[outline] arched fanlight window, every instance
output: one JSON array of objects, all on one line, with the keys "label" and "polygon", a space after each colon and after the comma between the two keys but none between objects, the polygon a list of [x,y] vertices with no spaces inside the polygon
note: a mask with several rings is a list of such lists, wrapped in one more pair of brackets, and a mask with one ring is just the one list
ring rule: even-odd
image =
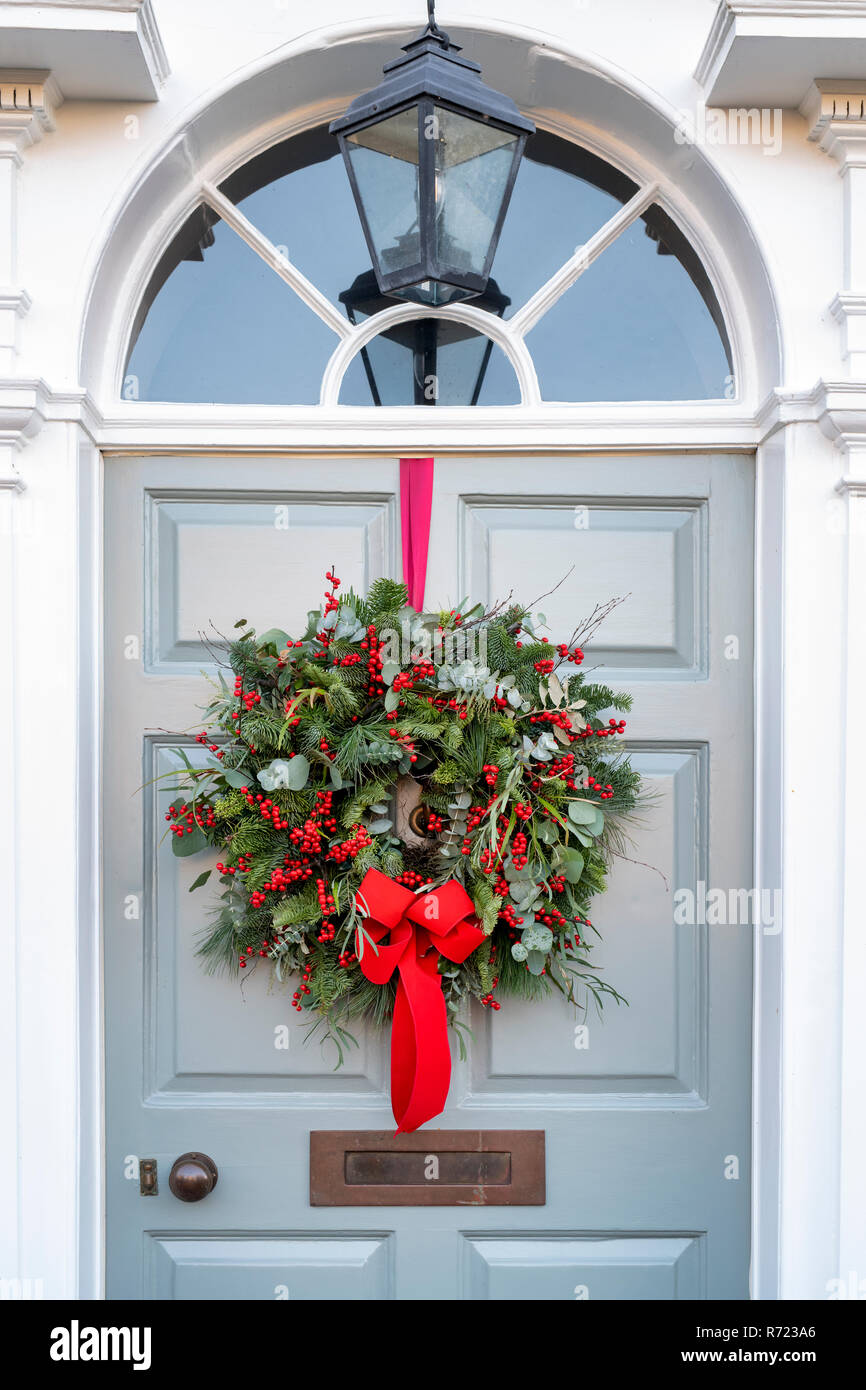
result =
[{"label": "arched fanlight window", "polygon": [[[488,294],[451,318],[393,317],[392,302],[379,296],[340,155],[325,126],[273,146],[228,177],[218,189],[205,184],[202,199],[163,254],[138,311],[124,378],[124,395],[155,401],[240,404],[453,405],[511,405],[535,391],[548,402],[697,400],[730,397],[733,367],[725,321],[708,275],[687,239],[655,200],[654,186],[643,188],[586,149],[542,131],[528,143],[495,259]],[[380,332],[371,321],[384,313]]]}]

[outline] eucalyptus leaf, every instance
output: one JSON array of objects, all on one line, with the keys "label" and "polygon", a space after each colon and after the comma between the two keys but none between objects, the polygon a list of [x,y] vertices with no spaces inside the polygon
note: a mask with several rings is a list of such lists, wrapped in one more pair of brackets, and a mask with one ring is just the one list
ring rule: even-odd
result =
[{"label": "eucalyptus leaf", "polygon": [[544,972],[546,961],[546,955],[542,951],[530,950],[527,959],[527,963],[530,973],[536,976],[540,976]]},{"label": "eucalyptus leaf", "polygon": [[183,858],[188,857],[208,847],[208,841],[199,827],[195,826],[191,833],[180,835],[172,834],[172,851],[175,856]]},{"label": "eucalyptus leaf", "polygon": [[521,934],[521,942],[530,952],[538,951],[545,955],[553,945],[553,934],[550,928],[536,923],[525,927]]},{"label": "eucalyptus leaf", "polygon": [[288,646],[290,639],[288,634],[282,630],[277,628],[273,628],[268,630],[257,639],[257,645],[260,649],[272,644],[278,651],[282,650]]},{"label": "eucalyptus leaf", "polygon": [[563,847],[560,851],[560,858],[564,875],[568,882],[574,884],[578,883],[583,873],[585,862],[584,857],[579,851]]},{"label": "eucalyptus leaf", "polygon": [[236,788],[240,788],[248,785],[250,780],[250,774],[246,774],[237,769],[221,768],[222,774],[226,782],[231,786]]},{"label": "eucalyptus leaf", "polygon": [[390,686],[401,669],[399,662],[389,661],[383,664],[381,674],[382,682],[386,685]]},{"label": "eucalyptus leaf", "polygon": [[382,834],[387,832],[392,829],[393,823],[389,818],[378,818],[369,823],[366,828],[372,834]]},{"label": "eucalyptus leaf", "polygon": [[513,900],[519,904],[524,904],[535,891],[535,885],[530,881],[523,881],[517,880],[510,884],[509,892]]},{"label": "eucalyptus leaf", "polygon": [[213,870],[209,869],[199,875],[191,885],[188,891],[192,892],[205,884],[211,875],[212,871]]}]

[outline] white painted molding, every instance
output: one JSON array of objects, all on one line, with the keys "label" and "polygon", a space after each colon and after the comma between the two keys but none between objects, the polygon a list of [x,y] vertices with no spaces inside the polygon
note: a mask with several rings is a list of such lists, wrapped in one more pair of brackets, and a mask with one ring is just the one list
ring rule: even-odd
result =
[{"label": "white painted molding", "polygon": [[151,0],[27,0],[0,1],[0,52],[21,66],[50,69],[66,99],[155,101],[170,71]]},{"label": "white painted molding", "polygon": [[[353,328],[336,349],[326,367],[322,382],[320,404],[325,408],[338,406],[340,389],[345,372],[354,356],[371,340],[395,325],[406,322],[432,318],[462,323],[475,329],[501,347],[508,357],[517,375],[523,406],[536,407],[541,405],[541,396],[534,364],[520,332],[512,332],[509,323],[488,312],[475,307],[470,303],[433,307],[412,304],[398,304],[380,312]],[[469,407],[470,412],[477,411],[478,407]],[[418,410],[414,405],[409,410]]]},{"label": "white painted molding", "polygon": [[808,138],[837,162],[844,182],[843,235],[843,286],[830,304],[831,312],[840,326],[842,338],[842,356],[852,377],[866,380],[866,81],[843,81],[815,79],[799,108],[809,125]]},{"label": "white painted molding", "polygon": [[40,140],[44,134],[55,129],[54,114],[64,99],[51,73],[41,70],[0,70],[0,154],[20,155],[24,149]]},{"label": "white painted molding", "polygon": [[[92,443],[107,451],[156,448],[182,453],[218,448],[247,453],[350,447],[359,454],[403,445],[449,452],[475,448],[512,452],[538,448],[548,452],[639,448],[646,452],[678,450],[720,450],[749,453],[789,424],[816,423],[840,448],[866,434],[866,382],[820,380],[807,389],[774,389],[752,414],[736,402],[537,403],[534,407],[440,407],[428,412],[413,406],[396,407],[204,405],[119,400],[103,412],[81,386],[52,389],[43,379],[0,378],[0,433],[21,448],[49,421],[78,424]],[[346,342],[350,359],[360,346],[354,330]],[[410,305],[394,305],[397,314],[428,313]],[[484,313],[483,330],[502,322]],[[378,322],[375,333],[390,324]]]},{"label": "white painted molding", "polygon": [[[720,0],[694,73],[695,80],[703,87],[708,105],[798,107],[817,71],[832,72],[843,78],[859,79],[863,71],[866,54],[866,3],[862,0]],[[773,60],[767,63],[768,44],[773,43]]]},{"label": "white painted molding", "polygon": [[651,182],[641,189],[583,245],[576,248],[574,255],[507,321],[512,334],[524,338],[547,312],[593,263],[646,209],[655,199],[659,191],[657,182]]},{"label": "white painted molding", "polygon": [[302,300],[341,339],[347,339],[352,333],[352,325],[306,276],[283,255],[264,234],[249,221],[242,212],[211,183],[204,181],[201,190],[202,196],[209,205],[226,223]]},{"label": "white painted molding", "polygon": [[840,81],[816,78],[800,104],[800,111],[809,124],[808,139],[819,144],[822,149],[838,161],[842,167],[866,167],[866,81]]},{"label": "white painted molding", "polygon": [[0,492],[18,492],[24,490],[25,484],[18,469],[15,456],[16,448],[14,441],[8,442],[4,439],[3,432],[0,430]]}]

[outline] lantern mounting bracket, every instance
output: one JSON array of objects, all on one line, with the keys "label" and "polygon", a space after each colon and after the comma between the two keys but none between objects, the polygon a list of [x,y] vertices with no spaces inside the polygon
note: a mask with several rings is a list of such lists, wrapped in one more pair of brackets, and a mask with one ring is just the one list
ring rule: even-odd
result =
[{"label": "lantern mounting bracket", "polygon": [[436,39],[446,47],[450,47],[451,43],[449,35],[439,27],[435,17],[435,0],[427,0],[428,20],[427,28],[420,37],[421,39],[432,38]]}]

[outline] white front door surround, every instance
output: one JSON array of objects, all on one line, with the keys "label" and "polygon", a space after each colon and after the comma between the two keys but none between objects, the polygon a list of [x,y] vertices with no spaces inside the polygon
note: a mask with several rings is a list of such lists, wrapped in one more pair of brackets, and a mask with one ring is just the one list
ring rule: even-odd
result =
[{"label": "white front door surround", "polygon": [[[340,110],[359,70],[376,72],[406,21],[384,24],[350,22],[287,44],[233,73],[135,110],[141,137],[122,146],[124,110],[67,103],[37,146],[23,117],[0,128],[4,176],[0,211],[20,252],[9,268],[19,320],[2,388],[0,497],[3,550],[0,632],[13,661],[0,678],[0,743],[5,785],[16,788],[0,813],[14,872],[3,879],[7,952],[4,1049],[18,1121],[18,1145],[3,1149],[3,1177],[19,1190],[19,1221],[1,1273],[41,1282],[46,1297],[98,1297],[103,1286],[100,899],[101,561],[103,452],[198,451],[405,453],[669,450],[756,452],[756,605],[755,885],[782,891],[782,931],[755,936],[752,1296],[825,1298],[830,1282],[864,1266],[866,1210],[860,1182],[866,1141],[856,1102],[862,1091],[864,958],[855,916],[862,897],[863,810],[854,779],[863,742],[855,720],[866,664],[856,585],[862,584],[866,485],[866,383],[848,374],[858,363],[824,315],[832,296],[845,287],[843,225],[866,237],[859,208],[797,114],[785,113],[785,146],[777,164],[753,150],[681,145],[672,136],[688,97],[675,85],[667,97],[596,51],[591,57],[551,30],[543,43],[514,16],[471,31],[472,56],[539,122],[596,150],[644,184],[652,181],[704,259],[731,330],[738,394],[728,402],[706,405],[546,406],[535,402],[507,410],[447,410],[422,418],[411,409],[168,407],[120,400],[119,384],[132,315],[159,252],[187,212],[201,181],[214,182],[272,141]],[[59,209],[80,197],[81,164],[104,148],[105,180],[64,240]],[[818,240],[806,188],[824,213]],[[42,823],[47,795],[56,821]]]}]

